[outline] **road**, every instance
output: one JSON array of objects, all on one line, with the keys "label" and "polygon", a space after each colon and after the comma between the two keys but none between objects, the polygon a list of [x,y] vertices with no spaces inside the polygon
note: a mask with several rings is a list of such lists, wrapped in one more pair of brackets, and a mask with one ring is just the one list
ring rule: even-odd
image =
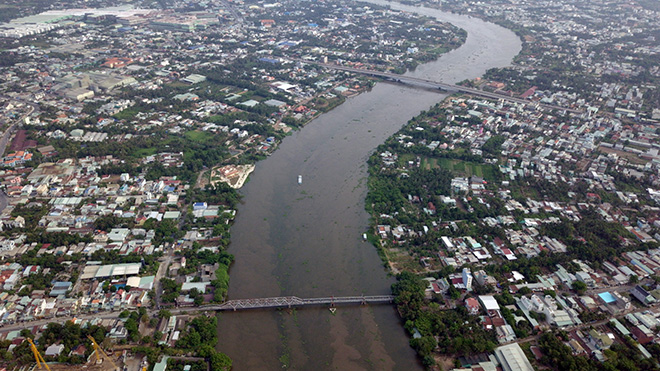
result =
[{"label": "road", "polygon": [[[177,315],[208,311],[231,311],[255,308],[257,309],[262,308],[266,309],[271,308],[288,308],[308,306],[314,306],[331,305],[329,306],[355,304],[360,305],[369,304],[374,305],[392,302],[394,298],[388,295],[380,296],[331,297],[323,298],[315,298],[303,299],[290,297],[298,300],[290,304],[285,302],[268,306],[256,306],[250,307],[249,302],[254,302],[258,303],[275,299],[291,299],[289,298],[272,298],[237,300],[227,302],[220,304],[209,304],[198,306],[166,308],[171,314]],[[25,328],[45,325],[52,322],[61,323],[71,320],[117,319],[122,311],[111,311],[105,312],[84,314],[21,322],[5,325],[0,325],[0,330],[4,332],[7,331],[20,330]],[[157,316],[159,311],[158,307],[147,310],[147,314],[151,317]]]},{"label": "road", "polygon": [[27,117],[34,112],[35,108],[34,106],[30,106],[30,109],[23,115],[18,119],[6,130],[4,134],[0,140],[0,154],[4,155],[7,146],[11,137],[11,135],[17,126],[24,121],[26,117]]},{"label": "road", "polygon": [[7,207],[9,202],[8,197],[4,192],[3,190],[0,190],[0,214]]},{"label": "road", "polygon": [[[154,289],[155,296],[154,300],[155,304],[155,308],[160,308],[161,304],[162,286],[160,282],[162,278],[166,277],[170,265],[174,256],[174,247],[173,245],[166,249],[164,258],[160,262],[159,268],[156,274],[154,281]],[[187,204],[181,208],[181,214],[178,221],[178,229],[182,231],[185,224],[186,216],[189,204]]]},{"label": "road", "polygon": [[77,319],[89,320],[96,319],[109,319],[118,318],[120,312],[101,312],[103,313],[88,314],[76,316],[64,317],[58,317],[47,319],[31,321],[21,322],[0,327],[3,332],[8,331],[21,330],[27,328],[46,325],[51,322],[62,323],[70,320]]},{"label": "road", "polygon": [[[638,285],[636,284],[625,284],[621,285],[617,285],[613,286],[605,287],[585,291],[585,295],[591,296],[610,291],[624,292],[628,292],[634,287]],[[643,284],[641,281],[639,284]]]},{"label": "road", "polygon": [[241,25],[244,23],[244,19],[241,15],[236,9],[233,5],[226,1],[222,0],[221,2],[225,7],[232,15],[232,16],[239,25]]},{"label": "road", "polygon": [[[27,102],[22,100],[18,100],[10,97],[2,96],[2,98],[13,100],[17,102],[28,104],[30,108],[27,112],[14,122],[4,133],[0,141],[0,155],[4,155],[5,152],[10,139],[15,129],[20,123],[24,121],[26,117],[33,113],[38,106],[34,103]],[[8,205],[9,201],[7,196],[4,191],[0,190],[0,214]]]},{"label": "road", "polygon": [[154,299],[156,308],[160,308],[160,303],[162,291],[161,283],[161,279],[166,276],[167,271],[171,263],[173,256],[173,248],[167,248],[166,255],[164,260],[160,262],[159,268],[156,275],[154,279],[154,292],[156,297]]},{"label": "road", "polygon": [[[106,312],[76,315],[77,316],[61,317],[24,322],[1,326],[0,328],[3,332],[19,330],[30,327],[43,326],[51,322],[62,323],[71,320],[115,319],[119,317],[120,311],[114,311],[110,312]],[[632,308],[612,317],[602,320],[583,324],[575,326],[564,327],[563,330],[568,331],[580,330],[584,328],[597,327],[609,323],[613,318],[622,319],[626,314],[648,311],[659,306],[656,304],[648,307],[638,308]],[[190,307],[170,308],[168,309],[172,315],[178,315],[206,311],[215,311],[225,309],[226,303],[224,304],[212,304],[196,307]],[[499,344],[500,346],[515,343],[525,343],[538,340],[542,333],[509,342]],[[158,314],[158,307],[155,309],[148,310],[147,314],[152,317]],[[311,301],[324,299],[328,298],[318,298],[314,299],[298,299],[305,301]],[[263,299],[254,299],[258,301]],[[340,298],[332,298],[339,300]],[[275,306],[279,308],[283,306]]]}]

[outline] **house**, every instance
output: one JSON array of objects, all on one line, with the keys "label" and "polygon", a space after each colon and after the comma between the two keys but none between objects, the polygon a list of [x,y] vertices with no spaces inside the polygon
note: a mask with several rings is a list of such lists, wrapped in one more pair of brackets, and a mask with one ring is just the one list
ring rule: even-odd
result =
[{"label": "house", "polygon": [[649,305],[655,303],[656,299],[647,291],[643,288],[638,285],[633,288],[630,291],[631,294],[642,303],[645,305]]},{"label": "house", "polygon": [[496,300],[493,296],[487,296],[481,295],[483,296],[479,296],[479,301],[487,312],[493,310],[497,312],[500,308]]},{"label": "house", "polygon": [[47,348],[45,352],[45,356],[47,357],[52,356],[50,357],[55,357],[60,355],[64,348],[64,344],[53,344]]},{"label": "house", "polygon": [[84,357],[87,350],[87,349],[83,344],[79,344],[78,346],[73,349],[70,353],[70,356],[75,356]]},{"label": "house", "polygon": [[210,285],[210,282],[186,282],[182,284],[181,291],[183,292],[187,292],[193,289],[197,289],[197,291],[202,293],[206,292],[207,287]]},{"label": "house", "polygon": [[30,161],[32,158],[32,154],[26,151],[18,151],[16,152],[10,153],[3,159],[4,163],[4,166],[14,167],[20,165],[24,164],[26,161]]},{"label": "house", "polygon": [[477,299],[471,297],[465,300],[465,305],[467,309],[469,314],[473,315],[477,315],[479,312],[479,307],[480,307],[479,303]]},{"label": "house", "polygon": [[641,324],[640,325],[632,327],[631,331],[634,339],[638,341],[641,344],[647,344],[653,341],[653,332],[645,326]]},{"label": "house", "polygon": [[201,75],[197,74],[192,74],[188,76],[180,80],[189,84],[195,84],[200,83],[206,80],[206,76]]},{"label": "house", "polygon": [[604,334],[599,332],[594,329],[589,331],[589,337],[592,344],[598,349],[608,349],[613,343],[613,339],[614,337],[612,333]]},{"label": "house", "polygon": [[208,204],[205,202],[198,202],[193,204],[193,210],[205,210],[208,208]]},{"label": "house", "polygon": [[72,286],[72,282],[55,282],[49,294],[49,296],[54,297],[61,296],[59,295],[64,295],[70,290]]},{"label": "house", "polygon": [[112,241],[122,241],[122,242],[127,238],[131,231],[127,228],[113,228],[108,234],[108,239]]},{"label": "house", "polygon": [[111,57],[113,58],[109,58],[101,65],[112,69],[117,68],[121,68],[133,63],[133,59],[129,58]]}]

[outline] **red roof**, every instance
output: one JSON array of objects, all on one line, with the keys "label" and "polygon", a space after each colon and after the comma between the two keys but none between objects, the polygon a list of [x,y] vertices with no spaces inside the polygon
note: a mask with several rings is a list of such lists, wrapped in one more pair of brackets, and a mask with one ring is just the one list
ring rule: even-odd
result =
[{"label": "red roof", "polygon": [[536,346],[531,346],[533,347],[530,347],[531,352],[532,352],[537,360],[539,360],[543,357],[543,353],[541,352],[540,348]]},{"label": "red roof", "polygon": [[535,90],[538,88],[535,86],[529,89],[521,95],[521,98],[525,99],[529,97],[535,93]]},{"label": "red roof", "polygon": [[469,298],[465,300],[465,305],[468,307],[479,307],[479,303],[478,303],[477,299],[473,298]]}]

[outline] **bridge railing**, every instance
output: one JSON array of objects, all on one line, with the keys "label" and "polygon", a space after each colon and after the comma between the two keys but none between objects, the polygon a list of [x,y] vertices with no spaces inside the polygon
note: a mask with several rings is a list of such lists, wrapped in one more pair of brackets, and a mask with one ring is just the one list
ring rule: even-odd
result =
[{"label": "bridge railing", "polygon": [[217,310],[221,311],[226,310],[238,310],[268,308],[286,308],[317,305],[354,304],[383,303],[394,302],[394,297],[390,295],[380,295],[378,296],[359,296],[337,297],[327,297],[302,299],[294,296],[251,299],[242,299],[230,300],[219,306],[210,306],[206,308],[209,310]]}]

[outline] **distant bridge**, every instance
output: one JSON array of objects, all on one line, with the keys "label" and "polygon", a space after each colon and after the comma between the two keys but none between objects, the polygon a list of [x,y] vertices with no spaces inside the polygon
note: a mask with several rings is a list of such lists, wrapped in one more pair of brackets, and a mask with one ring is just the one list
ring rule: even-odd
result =
[{"label": "distant bridge", "polygon": [[290,308],[312,306],[323,306],[325,305],[333,307],[337,305],[359,305],[376,304],[393,303],[395,297],[391,295],[380,295],[378,296],[356,296],[311,298],[305,299],[294,296],[251,299],[244,299],[230,300],[220,305],[213,305],[198,307],[195,309],[222,311],[234,311],[252,309],[265,309]]},{"label": "distant bridge", "polygon": [[356,68],[340,65],[297,59],[289,59],[293,61],[315,65],[326,68],[344,71],[382,78],[390,81],[418,87],[442,90],[451,93],[463,93],[493,99],[501,99],[515,103],[563,111],[579,114],[583,113],[583,111],[549,104],[545,104],[494,92],[489,92],[481,90],[458,85],[450,84],[421,78],[386,72],[373,70]]}]

